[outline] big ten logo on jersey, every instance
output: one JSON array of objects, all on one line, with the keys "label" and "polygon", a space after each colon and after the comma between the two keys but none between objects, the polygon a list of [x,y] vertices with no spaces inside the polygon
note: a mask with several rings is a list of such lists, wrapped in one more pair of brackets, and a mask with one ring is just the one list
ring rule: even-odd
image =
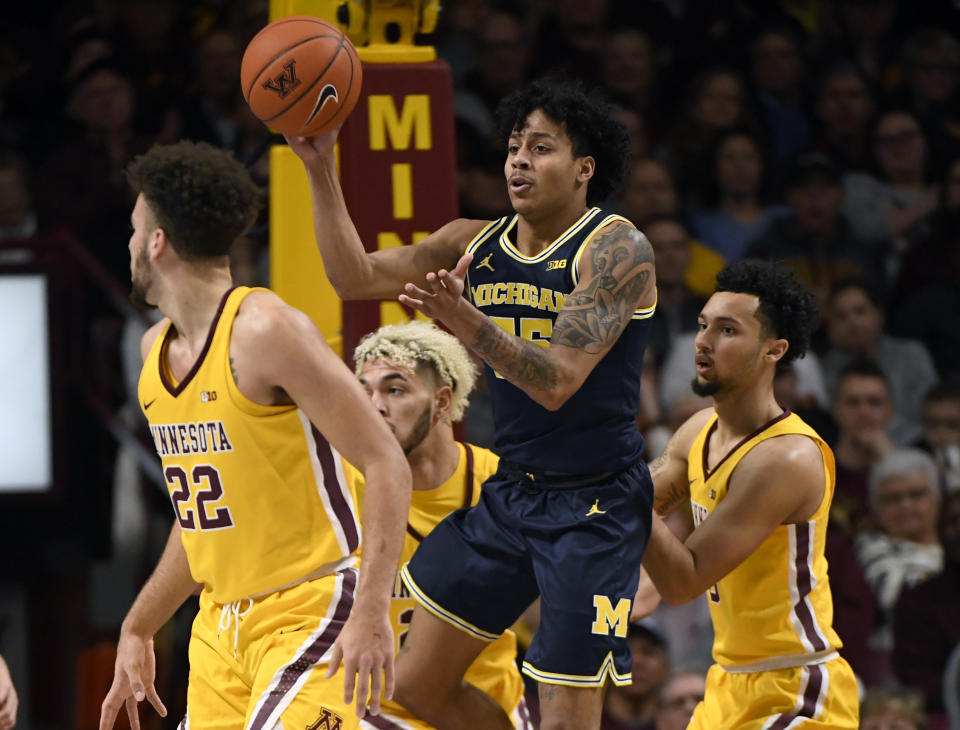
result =
[{"label": "big ten logo on jersey", "polygon": [[321,707],[321,713],[314,722],[306,726],[306,730],[341,730],[344,722],[343,717],[326,708]]},{"label": "big ten logo on jersey", "polygon": [[596,613],[592,628],[592,634],[608,636],[612,629],[616,637],[626,637],[629,623],[631,600],[622,597],[614,608],[610,597],[603,595],[593,595],[593,603]]},{"label": "big ten logo on jersey", "polygon": [[217,400],[217,394],[215,390],[209,391],[201,391],[201,395],[200,398],[202,403],[212,402]]},{"label": "big ten logo on jersey", "polygon": [[567,259],[556,259],[547,262],[546,270],[549,271],[566,268],[567,264]]}]

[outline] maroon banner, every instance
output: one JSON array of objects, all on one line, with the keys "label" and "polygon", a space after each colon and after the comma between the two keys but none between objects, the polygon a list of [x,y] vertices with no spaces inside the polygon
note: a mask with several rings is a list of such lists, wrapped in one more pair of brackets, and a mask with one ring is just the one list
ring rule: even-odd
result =
[{"label": "maroon banner", "polygon": [[[341,181],[346,202],[361,239],[368,251],[415,243],[457,216],[457,186],[452,88],[449,67],[441,60],[427,63],[363,64],[363,93],[340,136]],[[381,308],[379,302],[344,302],[342,328],[344,359],[350,362],[353,350],[360,338],[381,325]]]}]

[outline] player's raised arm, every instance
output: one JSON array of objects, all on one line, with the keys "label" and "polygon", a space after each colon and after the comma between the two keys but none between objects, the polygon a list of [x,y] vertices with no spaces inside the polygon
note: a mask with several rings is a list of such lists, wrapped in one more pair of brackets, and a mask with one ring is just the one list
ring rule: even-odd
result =
[{"label": "player's raised arm", "polygon": [[153,636],[173,615],[183,603],[199,586],[191,575],[182,543],[180,526],[175,522],[162,555],[155,569],[139,593],[123,622],[118,644],[113,683],[102,705],[99,730],[112,728],[121,706],[125,705],[132,729],[140,730],[137,704],[146,698],[161,716],[166,716],[166,710],[156,691],[155,684],[155,660],[153,648]]},{"label": "player's raised arm", "polygon": [[823,457],[813,440],[803,435],[786,435],[757,444],[738,464],[731,478],[727,495],[684,542],[680,542],[660,517],[655,514],[652,534],[643,559],[643,564],[664,600],[671,604],[685,603],[703,593],[738,566],[781,525],[805,521],[815,512],[824,496],[825,484]]},{"label": "player's raised arm", "polygon": [[388,614],[391,593],[402,546],[411,490],[411,478],[408,464],[396,440],[352,373],[327,345],[318,329],[305,314],[289,306],[271,293],[253,293],[249,298],[251,307],[236,318],[233,334],[233,350],[244,365],[244,377],[270,383],[295,402],[336,450],[364,474],[366,486],[362,508],[363,562],[352,612],[336,642],[329,666],[331,676],[343,659],[345,667],[345,698],[350,703],[356,682],[357,713],[361,716],[369,693],[373,713],[378,711],[381,692],[381,672],[386,677],[386,697],[391,697],[393,680],[393,637]]},{"label": "player's raised arm", "polygon": [[496,371],[548,410],[557,410],[575,393],[621,335],[637,309],[653,307],[657,298],[652,248],[644,235],[628,224],[615,222],[601,230],[587,246],[582,257],[582,273],[578,284],[567,296],[554,324],[549,346],[545,348],[507,332],[461,297],[467,268],[473,259],[464,256],[453,272],[441,270],[426,277],[430,292],[408,283],[402,302],[442,321]]},{"label": "player's raised arm", "polygon": [[287,137],[289,145],[304,163],[311,190],[316,241],[324,262],[326,274],[341,299],[395,299],[409,280],[421,281],[427,272],[452,267],[473,237],[486,225],[485,221],[459,219],[450,222],[414,246],[403,246],[370,253],[365,250],[347,209],[340,184],[333,150],[338,129],[311,138]]}]

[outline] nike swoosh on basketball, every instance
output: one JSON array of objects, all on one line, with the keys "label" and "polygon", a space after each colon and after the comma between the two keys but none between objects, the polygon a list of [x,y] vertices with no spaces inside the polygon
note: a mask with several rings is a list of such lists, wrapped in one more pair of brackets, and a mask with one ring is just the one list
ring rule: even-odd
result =
[{"label": "nike swoosh on basketball", "polygon": [[314,119],[322,109],[327,101],[331,99],[335,101],[339,101],[339,96],[336,87],[332,84],[326,84],[321,90],[318,96],[317,101],[313,110],[301,128],[307,127]]},{"label": "nike swoosh on basketball", "polygon": [[156,398],[153,399],[147,403],[143,404],[143,409],[146,410],[150,408],[153,403],[158,399]]}]

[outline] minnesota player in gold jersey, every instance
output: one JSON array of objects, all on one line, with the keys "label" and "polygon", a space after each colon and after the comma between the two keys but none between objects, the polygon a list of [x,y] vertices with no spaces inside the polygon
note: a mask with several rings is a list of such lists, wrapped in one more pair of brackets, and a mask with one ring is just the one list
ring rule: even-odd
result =
[{"label": "minnesota player in gold jersey", "polygon": [[[393,638],[387,609],[400,552],[411,474],[395,439],[354,378],[307,317],[267,290],[232,286],[227,250],[255,218],[260,195],[244,169],[230,154],[207,145],[183,142],[153,149],[132,163],[127,174],[137,195],[129,244],[134,297],[159,308],[166,318],[148,331],[142,341],[144,364],[138,390],[168,486],[176,518],[165,551],[122,624],[113,683],[101,709],[100,730],[112,727],[120,706],[125,704],[133,728],[139,729],[137,703],[146,698],[162,716],[167,713],[154,688],[153,636],[190,594],[202,588],[189,648],[190,674],[184,729],[356,728],[370,693],[370,711],[376,713],[382,693],[390,697],[393,680]],[[363,512],[364,569],[356,569],[361,533],[355,492],[344,477],[339,451],[365,474],[369,486]],[[350,707],[356,687],[356,712]]]},{"label": "minnesota player in gold jersey", "polygon": [[[367,336],[354,351],[357,376],[402,447],[413,472],[413,491],[401,564],[410,559],[425,536],[449,513],[475,505],[481,496],[481,484],[497,470],[498,457],[489,450],[455,440],[452,423],[461,419],[476,379],[476,369],[464,347],[455,337],[426,322],[416,321],[383,327]],[[523,697],[523,684],[516,662],[516,636],[509,630],[488,644],[468,669],[463,679],[484,692],[504,710],[517,728],[532,728]],[[386,730],[429,730],[433,727],[393,701],[383,700],[380,716],[362,721],[360,728]],[[416,601],[400,578],[399,566],[390,610],[398,653],[404,643]],[[359,494],[364,492],[362,475],[347,465],[347,474],[355,483]]]},{"label": "minnesota player in gold jersey", "polygon": [[[779,407],[773,393],[774,370],[805,354],[815,313],[812,297],[791,273],[766,262],[748,260],[729,265],[717,276],[717,289],[701,312],[697,338],[695,392],[714,398],[715,405],[694,415],[678,429],[662,456],[651,465],[655,488],[655,521],[643,563],[667,603],[684,603],[706,593],[715,630],[714,665],[709,671],[705,698],[697,707],[689,727],[701,730],[782,730],[786,728],[856,728],[858,724],[858,687],[851,669],[837,652],[842,643],[832,628],[833,609],[824,550],[827,520],[835,482],[834,456],[824,441],[797,416]],[[696,527],[684,543],[677,539],[661,517],[689,503]]]}]

